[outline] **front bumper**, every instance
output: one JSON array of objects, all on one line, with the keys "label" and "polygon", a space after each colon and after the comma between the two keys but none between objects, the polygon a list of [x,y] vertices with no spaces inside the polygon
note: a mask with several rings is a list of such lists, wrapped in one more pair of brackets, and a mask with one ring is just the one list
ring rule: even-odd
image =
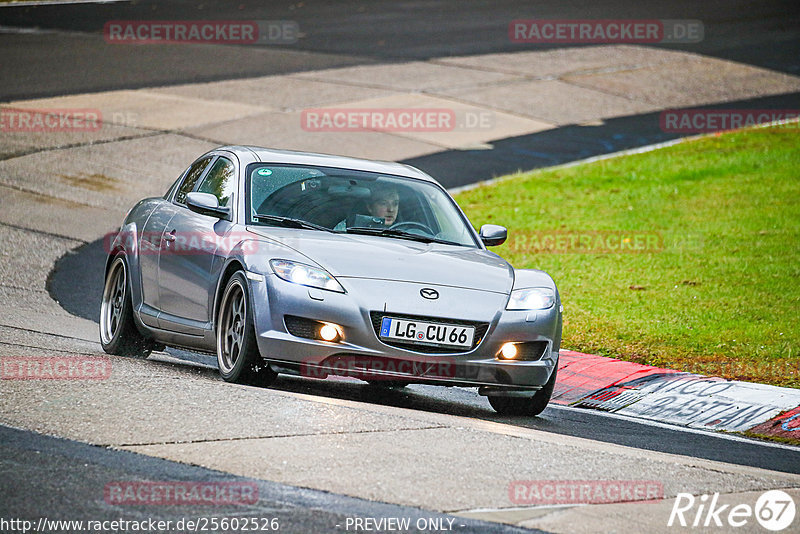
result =
[{"label": "front bumper", "polygon": [[[528,311],[505,311],[507,295],[469,289],[404,282],[339,278],[348,293],[343,294],[314,289],[286,282],[273,275],[266,275],[259,281],[251,280],[250,286],[258,344],[261,355],[280,369],[315,378],[323,378],[329,375],[345,375],[367,380],[385,380],[453,386],[493,386],[511,391],[538,390],[546,383],[557,364],[561,335],[561,319],[560,302],[548,310]],[[469,351],[431,353],[392,346],[380,340],[374,328],[370,312],[388,316],[405,315],[422,316],[432,321],[446,322],[450,319],[488,323],[488,328],[476,346]],[[338,342],[328,342],[290,334],[283,319],[289,315],[340,325],[344,338]],[[496,356],[505,342],[537,342],[547,344],[539,359],[534,361],[501,360]],[[425,287],[433,287],[443,296],[437,301],[426,301],[417,295]]]}]

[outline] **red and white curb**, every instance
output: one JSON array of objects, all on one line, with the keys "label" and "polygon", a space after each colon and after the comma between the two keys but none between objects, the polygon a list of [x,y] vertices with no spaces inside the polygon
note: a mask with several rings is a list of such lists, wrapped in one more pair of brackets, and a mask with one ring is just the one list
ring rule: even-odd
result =
[{"label": "red and white curb", "polygon": [[752,431],[761,434],[800,439],[800,390],[754,383],[735,381],[648,366],[605,357],[561,350],[559,361],[559,373],[551,403],[600,410],[617,414],[699,429],[738,432]]}]

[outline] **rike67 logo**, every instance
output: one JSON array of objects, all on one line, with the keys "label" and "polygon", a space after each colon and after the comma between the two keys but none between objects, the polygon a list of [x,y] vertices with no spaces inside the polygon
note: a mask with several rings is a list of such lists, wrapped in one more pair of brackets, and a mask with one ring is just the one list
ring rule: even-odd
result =
[{"label": "rike67 logo", "polygon": [[667,523],[668,528],[672,526],[698,528],[720,527],[728,530],[751,525],[754,518],[764,529],[771,531],[782,531],[793,524],[796,512],[795,502],[786,492],[779,490],[770,490],[759,496],[754,506],[744,503],[729,503],[723,504],[719,503],[720,494],[695,496],[688,493],[678,493]]}]

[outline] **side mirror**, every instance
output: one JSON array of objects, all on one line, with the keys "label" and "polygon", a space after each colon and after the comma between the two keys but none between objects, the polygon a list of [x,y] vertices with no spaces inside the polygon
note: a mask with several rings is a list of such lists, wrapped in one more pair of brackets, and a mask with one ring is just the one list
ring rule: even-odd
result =
[{"label": "side mirror", "polygon": [[217,197],[211,193],[191,192],[186,195],[185,201],[187,208],[193,212],[221,219],[229,219],[231,213],[230,208],[220,207]]},{"label": "side mirror", "polygon": [[506,228],[498,225],[487,224],[480,227],[480,237],[485,246],[495,246],[503,244],[506,241],[508,233]]}]

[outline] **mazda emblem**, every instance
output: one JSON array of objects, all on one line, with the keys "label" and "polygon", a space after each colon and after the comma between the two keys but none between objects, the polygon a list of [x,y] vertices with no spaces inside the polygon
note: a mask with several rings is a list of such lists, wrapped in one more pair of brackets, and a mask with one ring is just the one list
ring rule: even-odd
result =
[{"label": "mazda emblem", "polygon": [[424,298],[434,300],[434,299],[438,299],[439,295],[439,294],[435,289],[429,288],[424,288],[420,290],[420,295]]}]

